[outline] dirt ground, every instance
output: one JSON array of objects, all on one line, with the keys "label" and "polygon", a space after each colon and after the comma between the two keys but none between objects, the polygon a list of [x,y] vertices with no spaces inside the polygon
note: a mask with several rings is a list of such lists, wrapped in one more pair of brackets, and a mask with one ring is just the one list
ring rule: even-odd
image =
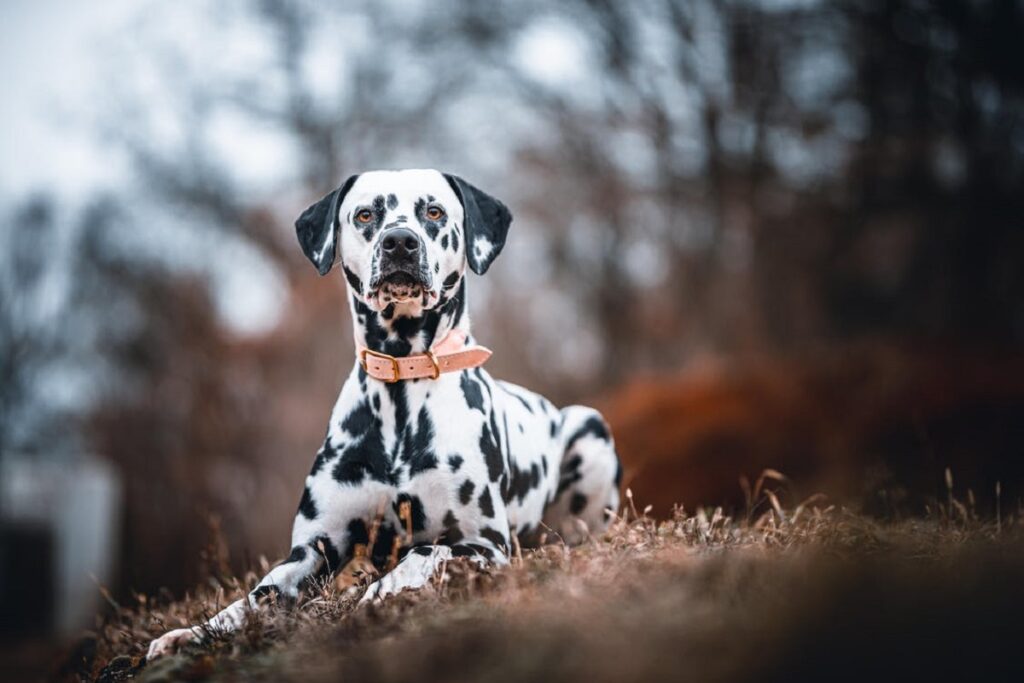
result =
[{"label": "dirt ground", "polygon": [[784,511],[769,494],[748,516],[735,520],[715,511],[677,512],[669,521],[657,521],[633,509],[602,537],[573,549],[557,543],[518,553],[510,567],[486,572],[458,562],[450,563],[427,590],[404,594],[373,607],[355,608],[362,587],[324,581],[291,610],[273,606],[253,615],[245,631],[231,636],[213,634],[208,643],[148,664],[143,657],[148,641],[168,628],[197,622],[256,582],[255,571],[242,579],[215,579],[180,601],[136,597],[136,605],[113,608],[52,673],[55,680],[140,681],[492,681],[635,681],[677,679],[702,681],[865,680],[1024,680],[1024,660],[1019,655],[1024,596],[1024,534],[1016,517],[986,523],[955,500],[928,519],[881,524],[840,508],[808,505]]}]

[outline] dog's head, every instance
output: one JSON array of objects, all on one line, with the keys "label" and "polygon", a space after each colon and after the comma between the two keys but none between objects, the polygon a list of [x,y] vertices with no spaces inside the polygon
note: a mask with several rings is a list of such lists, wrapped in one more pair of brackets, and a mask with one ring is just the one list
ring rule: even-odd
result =
[{"label": "dog's head", "polygon": [[380,311],[393,303],[411,313],[434,307],[457,290],[468,264],[477,274],[484,274],[504,245],[512,215],[501,202],[455,176],[432,170],[406,170],[398,171],[374,171],[352,176],[341,186],[305,210],[295,224],[301,248],[323,276],[339,259],[352,292],[368,305]]}]

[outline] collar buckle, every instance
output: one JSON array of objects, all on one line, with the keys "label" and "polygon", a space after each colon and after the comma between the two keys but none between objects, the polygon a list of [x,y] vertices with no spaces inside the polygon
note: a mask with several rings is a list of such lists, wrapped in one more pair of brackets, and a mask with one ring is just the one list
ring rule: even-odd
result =
[{"label": "collar buckle", "polygon": [[390,361],[393,373],[391,379],[381,378],[375,378],[388,384],[397,383],[400,378],[400,371],[398,359],[393,356],[372,350],[367,348],[360,349],[359,360],[360,364],[363,369],[368,375],[373,376],[369,371],[367,367],[367,355],[384,360]]},{"label": "collar buckle", "polygon": [[433,366],[434,373],[430,379],[436,380],[440,377],[441,371],[440,365],[434,352],[428,349],[425,354],[431,362]]}]

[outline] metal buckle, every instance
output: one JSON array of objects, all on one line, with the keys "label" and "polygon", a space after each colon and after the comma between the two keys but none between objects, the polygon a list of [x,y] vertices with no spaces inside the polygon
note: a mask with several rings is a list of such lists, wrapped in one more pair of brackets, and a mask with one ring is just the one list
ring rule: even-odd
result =
[{"label": "metal buckle", "polygon": [[439,364],[435,355],[432,350],[427,350],[425,354],[431,361],[434,369],[434,373],[431,379],[435,380],[439,378],[441,371]]},{"label": "metal buckle", "polygon": [[391,362],[393,373],[393,379],[386,379],[374,378],[389,384],[398,382],[400,378],[400,371],[398,359],[390,355],[374,351],[367,348],[363,348],[360,353],[360,363],[364,371],[369,374],[366,361],[366,356],[370,355],[374,357],[387,360]]}]

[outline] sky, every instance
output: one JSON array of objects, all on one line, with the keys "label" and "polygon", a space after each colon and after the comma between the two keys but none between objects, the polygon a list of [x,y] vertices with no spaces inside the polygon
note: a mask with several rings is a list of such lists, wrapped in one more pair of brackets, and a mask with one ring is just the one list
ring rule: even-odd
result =
[{"label": "sky", "polygon": [[[6,89],[0,115],[0,206],[10,205],[31,194],[44,193],[56,197],[66,210],[73,211],[99,190],[123,188],[131,178],[131,169],[119,150],[102,142],[95,123],[111,93],[103,86],[111,76],[113,63],[108,44],[145,12],[158,12],[165,27],[179,19],[192,37],[198,60],[209,59],[203,48],[218,50],[222,47],[196,38],[192,13],[199,7],[163,5],[146,0],[104,0],[90,3],[79,0],[0,0],[0,77]],[[266,266],[249,258],[250,266],[241,271],[209,268],[219,312],[230,328],[241,334],[259,334],[272,328],[281,313],[280,282]],[[566,24],[547,20],[524,32],[515,56],[527,74],[544,83],[577,82],[585,77],[587,56],[583,42]],[[280,180],[280,159],[286,157],[266,132],[255,132],[233,119],[216,131],[215,151],[238,162],[234,167],[252,169],[255,179],[242,175],[239,180],[257,182],[266,171]],[[319,70],[327,69],[326,81],[335,84],[334,62],[324,59]],[[241,36],[258,54],[260,35],[247,36],[243,30]],[[136,70],[125,68],[123,77],[132,78]]]},{"label": "sky", "polygon": [[[119,152],[103,144],[93,125],[93,115],[103,107],[103,75],[110,67],[104,64],[104,42],[151,4],[143,0],[104,0],[95,4],[68,0],[4,0],[0,5],[0,73],[6,92],[0,115],[0,206],[41,191],[55,196],[72,211],[99,190],[123,187],[131,172]],[[231,271],[211,272],[218,311],[229,328],[241,334],[258,334],[272,327],[280,313],[279,281],[265,264],[255,263],[244,280]]]},{"label": "sky", "polygon": [[97,56],[103,38],[146,4],[138,0],[104,0],[100,2],[77,2],[73,0],[4,0],[0,5],[0,72],[5,92],[0,111],[0,196],[15,197],[40,190],[51,191],[72,199],[82,197],[94,189],[111,184],[125,169],[95,140],[84,112],[92,111],[92,103],[103,94],[96,87]]},{"label": "sky", "polygon": [[[91,117],[102,97],[104,41],[150,5],[146,0],[104,0],[95,3],[72,0],[3,0],[0,4],[0,75],[6,92],[0,110],[0,198],[15,199],[36,191],[52,192],[67,200],[82,199],[96,189],[113,186],[128,172],[117,152],[103,145],[92,128]],[[521,63],[533,76],[546,81],[579,78],[584,55],[562,26],[542,25],[527,33],[518,51]]]}]

